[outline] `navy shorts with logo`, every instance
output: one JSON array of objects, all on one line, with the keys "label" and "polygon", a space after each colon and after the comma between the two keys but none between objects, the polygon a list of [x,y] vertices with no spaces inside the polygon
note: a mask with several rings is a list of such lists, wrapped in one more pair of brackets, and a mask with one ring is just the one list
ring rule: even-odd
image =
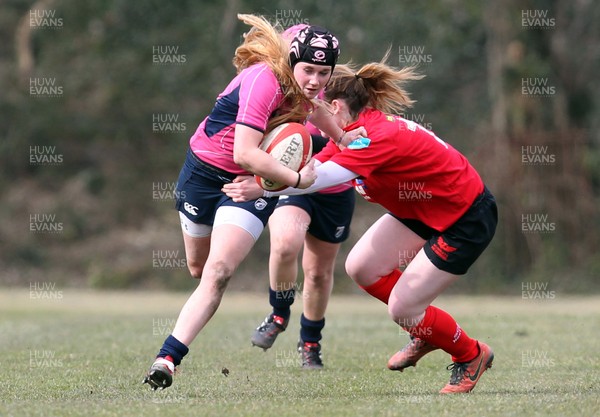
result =
[{"label": "navy shorts with logo", "polygon": [[288,196],[280,196],[277,207],[289,205],[299,207],[308,213],[311,219],[308,229],[308,233],[320,240],[331,243],[340,243],[344,241],[348,238],[350,231],[350,226],[355,204],[355,192],[353,188],[350,188],[341,192],[329,194],[325,193],[315,193],[302,195]]},{"label": "navy shorts with logo", "polygon": [[179,176],[176,188],[176,208],[194,223],[213,225],[216,211],[220,206],[232,206],[241,208],[255,215],[266,226],[268,219],[273,212],[277,203],[277,198],[263,198],[241,203],[235,202],[221,191],[223,185],[232,181],[237,175],[213,166],[200,160],[189,148],[187,155]]},{"label": "navy shorts with logo", "polygon": [[424,251],[433,264],[441,270],[457,275],[464,275],[489,244],[494,236],[498,220],[497,205],[494,197],[485,186],[484,191],[478,196],[465,214],[451,226],[443,232],[436,231],[418,220],[396,218],[419,236],[427,241],[424,246]]}]

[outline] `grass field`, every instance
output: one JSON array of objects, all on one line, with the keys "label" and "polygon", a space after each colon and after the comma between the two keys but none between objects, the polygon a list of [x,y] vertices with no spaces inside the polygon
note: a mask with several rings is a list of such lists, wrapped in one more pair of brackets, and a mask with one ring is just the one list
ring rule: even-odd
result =
[{"label": "grass field", "polygon": [[[436,350],[403,374],[386,370],[386,359],[409,340],[387,317],[385,306],[367,297],[334,297],[329,309],[323,343],[325,371],[300,371],[295,346],[298,334],[299,306],[294,306],[291,325],[268,353],[250,346],[249,336],[268,310],[267,297],[243,294],[227,294],[219,311],[192,346],[170,389],[155,393],[139,383],[168,332],[187,294],[132,293],[97,293],[37,288],[0,291],[0,360],[2,380],[0,388],[0,416],[392,416],[600,416],[600,297],[574,298],[557,295],[553,299],[527,300],[521,298],[445,297],[435,304],[450,311],[470,335],[484,340],[496,351],[494,367],[484,375],[472,394],[445,397],[437,393],[449,380],[449,355]],[[222,374],[223,367],[229,370],[229,376]]]}]

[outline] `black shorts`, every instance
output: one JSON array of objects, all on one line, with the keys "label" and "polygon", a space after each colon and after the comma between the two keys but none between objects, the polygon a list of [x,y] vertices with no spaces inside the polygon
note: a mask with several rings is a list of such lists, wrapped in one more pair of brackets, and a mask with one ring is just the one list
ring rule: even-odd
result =
[{"label": "black shorts", "polygon": [[265,226],[277,203],[277,197],[269,198],[262,197],[258,199],[240,203],[235,202],[221,191],[223,185],[232,181],[238,175],[227,172],[202,161],[189,149],[186,159],[180,172],[176,188],[176,208],[194,223],[213,225],[214,220],[217,209],[222,206],[232,206],[241,208],[251,213],[259,219]]},{"label": "black shorts", "polygon": [[420,221],[411,219],[402,219],[394,216],[415,233],[427,241],[424,246],[424,251],[433,264],[441,270],[457,275],[464,275],[489,244],[494,236],[498,220],[497,205],[494,197],[485,186],[483,193],[479,195],[465,214],[456,222],[443,232],[436,231]]},{"label": "black shorts", "polygon": [[350,188],[341,192],[332,194],[318,193],[290,196],[280,196],[277,207],[289,205],[299,207],[308,213],[311,219],[308,229],[308,233],[320,240],[331,243],[340,243],[344,241],[348,238],[350,231],[350,226],[355,204],[355,192],[353,188]]}]

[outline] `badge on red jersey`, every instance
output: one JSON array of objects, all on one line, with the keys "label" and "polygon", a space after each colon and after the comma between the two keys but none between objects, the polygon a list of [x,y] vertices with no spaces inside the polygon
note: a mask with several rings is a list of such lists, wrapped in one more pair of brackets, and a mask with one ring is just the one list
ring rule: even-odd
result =
[{"label": "badge on red jersey", "polygon": [[367,148],[370,145],[371,141],[369,138],[362,137],[354,140],[355,141],[350,142],[347,148],[352,150],[361,149]]},{"label": "badge on red jersey", "polygon": [[366,190],[367,188],[362,179],[357,178],[353,180],[353,184],[355,189],[365,200],[370,201],[371,197],[367,194]]}]

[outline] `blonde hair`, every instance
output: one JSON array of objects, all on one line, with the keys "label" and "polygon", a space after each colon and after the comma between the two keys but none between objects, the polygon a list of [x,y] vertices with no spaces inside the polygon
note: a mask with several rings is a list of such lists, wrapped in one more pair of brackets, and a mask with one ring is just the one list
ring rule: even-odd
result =
[{"label": "blonde hair", "polygon": [[289,42],[282,37],[280,28],[272,26],[264,17],[247,14],[238,14],[238,19],[252,27],[248,33],[244,34],[244,42],[236,49],[233,61],[238,73],[244,69],[258,63],[264,63],[272,70],[278,80],[284,96],[282,112],[269,120],[267,128],[267,132],[280,124],[293,121],[303,123],[308,115],[313,109],[313,104],[303,93],[295,80],[292,69],[289,63]]},{"label": "blonde hair", "polygon": [[411,107],[414,101],[403,87],[407,81],[420,79],[425,77],[417,73],[415,67],[407,67],[399,69],[386,64],[390,51],[389,49],[380,62],[367,64],[357,69],[355,65],[351,63],[336,66],[332,76],[325,90],[325,100],[330,103],[334,99],[344,99],[353,117],[357,117],[364,108],[369,107],[391,114],[400,114],[407,108]]}]

